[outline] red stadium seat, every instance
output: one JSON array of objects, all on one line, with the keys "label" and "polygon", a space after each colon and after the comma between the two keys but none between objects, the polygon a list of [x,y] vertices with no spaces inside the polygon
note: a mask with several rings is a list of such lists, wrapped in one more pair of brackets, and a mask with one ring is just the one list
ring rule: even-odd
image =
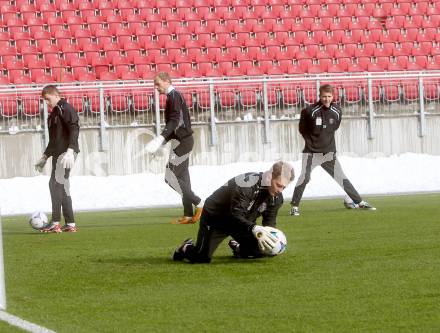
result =
[{"label": "red stadium seat", "polygon": [[52,84],[56,82],[56,80],[51,76],[53,75],[48,74],[45,74],[41,75],[36,75],[35,78],[33,74],[32,77],[33,82],[40,84],[48,84],[52,83]]},{"label": "red stadium seat", "polygon": [[375,48],[376,50],[376,45],[373,43],[367,43],[365,44],[361,44],[358,49],[356,49],[355,53],[355,57],[359,58],[360,57],[369,57],[373,56],[374,52]]},{"label": "red stadium seat", "polygon": [[134,110],[137,111],[147,111],[151,109],[152,103],[153,92],[148,90],[142,89],[132,89],[131,93],[132,97],[132,101]]},{"label": "red stadium seat", "polygon": [[0,108],[1,116],[5,118],[10,118],[18,116],[17,97],[15,94],[0,94]]},{"label": "red stadium seat", "polygon": [[90,72],[86,73],[81,72],[76,76],[76,80],[82,82],[89,82],[97,80],[95,74]]},{"label": "red stadium seat", "polygon": [[70,104],[74,107],[77,112],[81,114],[85,111],[85,109],[83,105],[84,99],[83,93],[81,92],[63,92],[62,95],[67,101]]},{"label": "red stadium seat", "polygon": [[[88,74],[91,70],[87,65],[80,66],[80,64],[77,65],[79,66],[76,66],[72,67],[72,74],[73,74],[75,79],[78,80],[80,79],[78,78],[82,75]],[[73,62],[76,62],[76,60],[72,59]],[[84,59],[82,58],[81,58],[79,59]]]},{"label": "red stadium seat", "polygon": [[385,82],[382,87],[383,91],[383,93],[384,101],[389,103],[396,102],[400,100],[400,90],[398,84],[394,82]]},{"label": "red stadium seat", "polygon": [[246,87],[241,86],[238,88],[239,96],[239,102],[241,107],[246,108],[256,108],[257,106],[258,100],[257,95],[261,93],[261,87],[256,86],[254,87],[250,86],[246,86]]},{"label": "red stadium seat", "polygon": [[43,69],[46,68],[46,64],[44,60],[36,59],[31,59],[26,63],[26,67],[29,69],[35,69],[39,68]]},{"label": "red stadium seat", "polygon": [[302,95],[305,103],[308,104],[312,104],[316,102],[317,100],[317,92],[316,85],[312,83],[301,84]]},{"label": "red stadium seat", "polygon": [[282,101],[283,105],[288,106],[296,106],[299,102],[300,99],[298,95],[298,90],[296,86],[291,86],[281,85],[281,91]]},{"label": "red stadium seat", "polygon": [[423,83],[424,93],[424,98],[428,101],[438,101],[440,96],[440,92],[439,88],[440,86],[438,81],[433,80],[425,79]]},{"label": "red stadium seat", "polygon": [[[87,105],[88,111],[93,114],[99,114],[100,112],[100,103],[99,92],[97,91],[88,91],[86,95]],[[107,108],[105,106],[104,111],[105,112],[107,112]]]},{"label": "red stadium seat", "polygon": [[440,70],[440,53],[439,55],[431,56],[429,57],[427,62],[426,65],[426,69],[429,70]]},{"label": "red stadium seat", "polygon": [[[211,105],[211,102],[209,89],[199,89],[201,90],[197,90],[196,96],[197,106],[201,109],[205,109],[203,110],[210,109]],[[212,75],[215,76],[217,75]]]},{"label": "red stadium seat", "polygon": [[237,95],[236,88],[234,87],[220,87],[216,89],[218,97],[219,103],[221,109],[226,109],[235,108],[237,105]]},{"label": "red stadium seat", "polygon": [[405,80],[402,84],[402,94],[405,101],[410,102],[414,102],[419,100],[419,86],[418,81],[412,80]]},{"label": "red stadium seat", "polygon": [[343,93],[344,101],[348,103],[359,103],[361,99],[361,87],[357,85],[353,84],[348,84],[343,86]]},{"label": "red stadium seat", "polygon": [[105,81],[114,81],[118,80],[117,74],[116,73],[103,70],[104,71],[100,71],[102,72],[97,73],[100,80]]},{"label": "red stadium seat", "polygon": [[42,108],[42,104],[41,99],[39,94],[32,94],[28,93],[30,94],[22,94],[19,98],[21,104],[22,112],[25,116],[30,116],[30,117],[39,115]]},{"label": "red stadium seat", "polygon": [[[371,97],[373,102],[379,102],[381,98],[382,94],[381,91],[380,82],[374,81],[372,82],[372,86]],[[364,94],[365,100],[368,103],[370,96],[367,83],[363,87]]]},{"label": "red stadium seat", "polygon": [[117,89],[119,90],[114,91],[116,90],[107,91],[104,93],[104,97],[107,101],[108,100],[111,111],[116,113],[128,111],[129,107],[128,101],[129,95],[128,91],[124,90],[121,90]]}]

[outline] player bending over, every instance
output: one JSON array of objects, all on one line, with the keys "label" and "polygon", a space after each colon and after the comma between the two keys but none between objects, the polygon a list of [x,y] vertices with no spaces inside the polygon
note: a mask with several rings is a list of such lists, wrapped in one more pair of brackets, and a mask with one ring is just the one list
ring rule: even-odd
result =
[{"label": "player bending over", "polygon": [[226,237],[230,236],[234,239],[229,242],[229,246],[233,249],[234,255],[245,258],[256,258],[264,256],[260,249],[274,247],[276,239],[264,228],[256,224],[257,217],[262,216],[262,225],[276,227],[276,219],[278,211],[284,202],[282,192],[294,178],[294,169],[290,164],[281,161],[274,164],[269,171],[258,173],[245,173],[231,179],[206,199],[201,218],[196,244],[190,239],[185,240],[175,251],[173,257],[173,261],[181,261],[185,259],[193,263],[210,263],[213,254],[219,245]]}]

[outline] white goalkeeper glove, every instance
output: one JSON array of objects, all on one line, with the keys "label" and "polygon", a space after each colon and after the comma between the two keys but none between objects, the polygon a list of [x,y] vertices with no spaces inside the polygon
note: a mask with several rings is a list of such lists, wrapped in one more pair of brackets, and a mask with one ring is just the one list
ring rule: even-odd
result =
[{"label": "white goalkeeper glove", "polygon": [[43,154],[41,158],[39,160],[34,166],[35,166],[35,170],[41,173],[42,172],[48,158],[47,156]]},{"label": "white goalkeeper glove", "polygon": [[167,152],[167,150],[163,147],[165,146],[160,146],[156,151],[154,154],[154,158],[158,158],[166,156]]},{"label": "white goalkeeper glove", "polygon": [[147,144],[145,148],[148,153],[153,154],[159,149],[165,140],[165,139],[162,135],[158,135],[157,137],[152,140]]},{"label": "white goalkeeper glove", "polygon": [[67,150],[62,158],[61,163],[64,169],[72,169],[74,165],[74,152],[72,148],[68,148]]},{"label": "white goalkeeper glove", "polygon": [[276,245],[276,243],[277,239],[267,230],[263,227],[258,225],[256,225],[252,228],[252,232],[258,242],[258,245],[261,251],[269,250],[273,249]]}]

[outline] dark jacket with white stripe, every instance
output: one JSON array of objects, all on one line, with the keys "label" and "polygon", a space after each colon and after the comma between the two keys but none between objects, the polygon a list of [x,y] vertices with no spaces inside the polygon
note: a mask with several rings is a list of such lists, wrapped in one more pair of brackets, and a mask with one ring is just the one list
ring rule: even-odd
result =
[{"label": "dark jacket with white stripe", "polygon": [[335,132],[339,127],[341,122],[342,114],[340,106],[332,102],[329,108],[328,108],[319,101],[318,102],[302,110],[299,125],[299,130],[305,141],[304,153],[321,153],[336,152],[335,137],[334,139]]},{"label": "dark jacket with white stripe", "polygon": [[185,138],[191,136],[193,132],[191,128],[191,124],[189,112],[187,105],[181,93],[174,89],[167,94],[165,113],[165,127],[161,134],[165,138],[166,142],[172,139],[176,139],[180,141]]},{"label": "dark jacket with white stripe", "polygon": [[279,209],[283,203],[283,196],[281,193],[273,198],[268,191],[268,186],[262,184],[263,173],[246,173],[230,179],[227,183],[218,189],[210,196],[206,200],[203,207],[204,213],[209,216],[208,220],[208,224],[214,227],[225,230],[233,230],[244,233],[250,232],[255,224],[258,217],[262,215],[262,225],[275,227],[277,214]]},{"label": "dark jacket with white stripe", "polygon": [[66,100],[62,98],[53,109],[48,118],[48,122],[49,142],[44,154],[48,157],[52,156],[57,157],[67,151],[68,148],[72,148],[74,152],[79,153],[78,136],[79,138],[79,118],[77,112],[72,105],[69,104]]}]

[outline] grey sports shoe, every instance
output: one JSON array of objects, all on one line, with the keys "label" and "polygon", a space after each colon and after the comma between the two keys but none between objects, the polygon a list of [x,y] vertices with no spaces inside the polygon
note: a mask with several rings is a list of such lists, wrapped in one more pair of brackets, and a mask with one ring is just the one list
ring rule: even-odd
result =
[{"label": "grey sports shoe", "polygon": [[367,202],[365,201],[361,201],[358,205],[359,209],[370,210],[376,210],[376,208],[372,206]]},{"label": "grey sports shoe", "polygon": [[298,216],[300,215],[299,208],[296,206],[292,206],[290,211],[290,215],[293,216]]},{"label": "grey sports shoe", "polygon": [[357,209],[359,208],[358,204],[356,204],[352,201],[350,202],[344,201],[344,204],[345,208],[350,209]]}]

